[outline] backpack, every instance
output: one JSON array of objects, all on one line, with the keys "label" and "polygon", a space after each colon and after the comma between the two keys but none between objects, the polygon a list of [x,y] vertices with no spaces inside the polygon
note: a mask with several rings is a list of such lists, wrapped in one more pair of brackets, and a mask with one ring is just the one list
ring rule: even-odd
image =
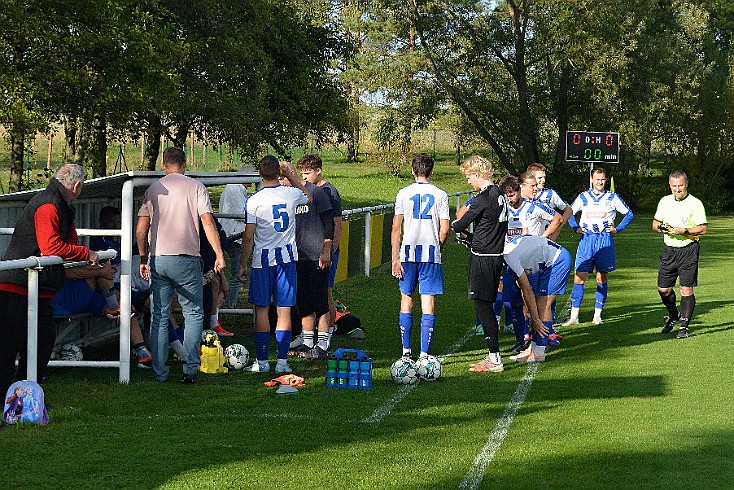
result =
[{"label": "backpack", "polygon": [[49,423],[49,419],[46,407],[44,401],[44,393],[42,388],[38,383],[33,381],[24,380],[15,382],[10,386],[4,399],[3,420],[9,424],[13,424],[25,422],[45,425]]}]

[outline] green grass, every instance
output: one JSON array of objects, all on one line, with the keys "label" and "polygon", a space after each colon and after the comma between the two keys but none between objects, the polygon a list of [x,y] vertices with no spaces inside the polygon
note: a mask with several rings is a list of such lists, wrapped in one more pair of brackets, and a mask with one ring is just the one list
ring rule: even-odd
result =
[{"label": "green grass", "polygon": [[[506,358],[504,374],[469,373],[466,367],[485,353],[484,340],[472,335],[458,351],[445,360],[443,378],[435,383],[421,383],[376,424],[363,421],[400,391],[389,379],[389,365],[401,353],[396,321],[400,295],[386,265],[372,271],[371,278],[356,277],[337,285],[335,293],[363,322],[368,335],[364,342],[335,337],[334,345],[361,348],[374,358],[374,388],[368,392],[324,388],[324,362],[294,360],[291,366],[307,380],[299,395],[281,398],[261,383],[275,376],[236,372],[220,375],[200,375],[197,386],[178,385],[181,368],[174,364],[170,383],[154,383],[150,371],[133,370],[130,385],[118,385],[116,369],[52,369],[45,387],[52,421],[51,425],[0,428],[0,465],[5,488],[387,488],[392,489],[457,488],[494,429],[527,369]],[[734,479],[734,419],[730,412],[734,391],[728,355],[734,347],[731,331],[734,305],[730,291],[722,282],[734,242],[734,224],[730,218],[715,218],[703,240],[696,311],[690,339],[679,341],[659,333],[664,312],[655,288],[661,237],[649,231],[650,216],[637,216],[630,227],[616,238],[618,270],[610,275],[610,290],[603,327],[590,324],[594,289],[588,284],[579,326],[561,329],[566,339],[540,366],[526,398],[482,480],[480,488],[730,488]],[[471,331],[475,316],[466,295],[467,251],[451,241],[445,252],[446,294],[437,300],[437,324],[432,351],[440,355]],[[401,183],[365,178],[365,205]],[[239,334],[234,339],[254,351],[249,327],[232,320],[225,325]],[[559,241],[575,253],[576,239],[567,228]],[[343,173],[337,166],[326,173],[337,183]],[[511,336],[501,335],[503,352],[512,345]],[[359,200],[360,191],[346,192],[349,200]],[[568,297],[559,299],[559,313]]]}]

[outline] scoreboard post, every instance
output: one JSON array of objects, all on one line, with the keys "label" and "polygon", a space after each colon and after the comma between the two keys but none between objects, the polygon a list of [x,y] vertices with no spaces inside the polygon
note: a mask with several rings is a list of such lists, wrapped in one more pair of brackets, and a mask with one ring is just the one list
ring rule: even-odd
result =
[{"label": "scoreboard post", "polygon": [[618,132],[566,131],[566,151],[565,160],[569,162],[579,162],[588,163],[590,174],[596,164],[615,164],[620,162],[619,154],[620,144],[620,136]]}]

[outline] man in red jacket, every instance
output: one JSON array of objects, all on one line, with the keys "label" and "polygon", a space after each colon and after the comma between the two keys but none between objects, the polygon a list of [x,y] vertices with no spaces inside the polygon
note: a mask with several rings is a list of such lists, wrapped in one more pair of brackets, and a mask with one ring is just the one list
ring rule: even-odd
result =
[{"label": "man in red jacket", "polygon": [[[65,260],[89,260],[95,265],[98,260],[97,253],[77,244],[78,238],[75,226],[75,210],[70,204],[79,197],[84,181],[85,171],[83,167],[73,164],[64,164],[56,173],[46,188],[31,199],[21,213],[3,260],[23,259],[32,256],[59,256]],[[0,393],[5,393],[14,379],[22,380],[27,378],[27,337],[28,305],[27,270],[0,271],[0,307],[5,319],[0,325]],[[44,268],[39,274],[38,327],[38,379],[43,379],[54,345],[56,334],[53,318],[51,300],[60,289],[64,278],[64,265],[55,265]],[[20,354],[18,372],[15,374],[15,359]]]}]

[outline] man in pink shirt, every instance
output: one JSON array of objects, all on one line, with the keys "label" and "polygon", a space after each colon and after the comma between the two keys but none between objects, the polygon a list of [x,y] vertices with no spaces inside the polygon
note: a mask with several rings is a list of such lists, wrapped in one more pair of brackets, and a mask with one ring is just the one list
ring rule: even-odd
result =
[{"label": "man in pink shirt", "polygon": [[198,351],[203,324],[203,268],[200,252],[199,218],[207,239],[215,252],[216,258],[214,269],[218,272],[226,266],[219,237],[214,221],[208,191],[203,184],[184,175],[186,163],[185,152],[180,148],[172,147],[165,150],[163,157],[163,166],[166,176],[153,183],[146,191],[138,215],[136,234],[138,247],[141,252],[140,273],[144,279],[151,279],[152,316],[151,327],[152,366],[156,380],[165,382],[169,376],[169,368],[166,364],[168,357],[168,322],[174,291],[178,293],[178,299],[182,309],[185,322],[184,339],[184,349],[186,356],[181,382],[187,384],[195,383],[200,360]]}]

